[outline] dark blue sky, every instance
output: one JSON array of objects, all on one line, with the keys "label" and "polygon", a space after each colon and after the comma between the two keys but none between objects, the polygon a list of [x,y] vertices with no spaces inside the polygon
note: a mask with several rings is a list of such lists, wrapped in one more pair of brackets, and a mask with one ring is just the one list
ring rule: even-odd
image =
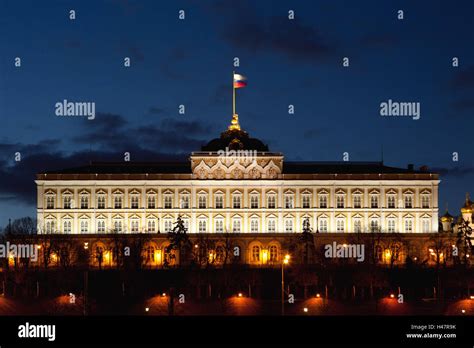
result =
[{"label": "dark blue sky", "polygon": [[[231,80],[233,57],[240,57],[240,72],[248,77],[248,87],[238,91],[237,108],[243,129],[269,144],[270,150],[283,152],[288,160],[341,161],[343,152],[349,152],[351,161],[380,160],[383,145],[385,163],[393,166],[426,165],[442,174],[440,209],[448,203],[452,213],[458,213],[466,191],[473,192],[474,162],[474,1],[243,1],[44,1],[0,1],[0,225],[5,225],[8,219],[35,214],[34,174],[45,170],[85,164],[89,160],[122,160],[124,151],[131,152],[131,160],[147,161],[183,157],[223,131],[231,117]],[[96,120],[55,116],[54,104],[63,100],[96,102]],[[421,103],[421,119],[380,117],[380,103],[389,100]],[[131,68],[123,67],[123,57],[131,57]],[[342,67],[342,57],[350,57],[350,68]],[[22,162],[14,162],[15,151],[22,153]],[[21,57],[22,67],[14,67],[14,57]],[[177,113],[180,103],[186,106],[186,115]],[[179,9],[185,10],[186,20],[178,20]],[[405,20],[397,20],[398,9],[404,10]],[[295,21],[288,20],[288,10],[295,10]],[[288,104],[295,105],[295,115],[288,115]],[[459,67],[452,67],[452,57],[459,57]],[[452,152],[459,152],[459,162],[452,162]],[[69,20],[70,9],[76,10],[76,20]]]}]

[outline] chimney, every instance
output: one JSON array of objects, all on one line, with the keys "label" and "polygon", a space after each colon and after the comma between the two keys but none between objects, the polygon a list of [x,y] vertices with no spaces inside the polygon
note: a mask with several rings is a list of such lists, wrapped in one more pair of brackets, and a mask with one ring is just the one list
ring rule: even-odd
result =
[{"label": "chimney", "polygon": [[408,164],[408,167],[407,167],[409,171],[413,171],[414,169],[414,164]]}]

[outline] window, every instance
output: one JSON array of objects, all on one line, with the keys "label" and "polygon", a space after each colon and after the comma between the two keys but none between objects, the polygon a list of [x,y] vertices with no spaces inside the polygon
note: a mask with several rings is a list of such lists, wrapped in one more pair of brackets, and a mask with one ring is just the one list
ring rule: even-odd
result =
[{"label": "window", "polygon": [[285,232],[293,232],[293,223],[292,219],[289,219],[285,220]]},{"label": "window", "polygon": [[371,208],[378,208],[378,196],[374,195],[371,195]]},{"label": "window", "polygon": [[337,195],[336,198],[336,203],[337,208],[344,208],[344,196],[342,195]]},{"label": "window", "polygon": [[371,232],[378,232],[379,228],[379,224],[377,219],[372,219],[370,222],[370,226]]},{"label": "window", "polygon": [[328,224],[327,219],[324,218],[319,220],[319,231],[322,232],[328,232]]},{"label": "window", "polygon": [[267,198],[267,203],[268,209],[275,209],[276,207],[276,196],[274,195],[269,195]]},{"label": "window", "polygon": [[204,220],[200,219],[198,225],[198,229],[200,233],[204,233],[207,232],[207,225],[206,220]]},{"label": "window", "polygon": [[391,218],[389,219],[388,220],[388,232],[392,232],[391,233],[395,232],[395,219]]},{"label": "window", "polygon": [[221,246],[217,246],[215,252],[216,250],[216,262],[219,263],[223,263],[225,258],[225,252],[223,247]]},{"label": "window", "polygon": [[358,233],[362,232],[362,226],[361,219],[355,219],[354,222],[354,232]]},{"label": "window", "polygon": [[105,196],[103,195],[99,195],[97,198],[97,208],[100,209],[105,209]]},{"label": "window", "polygon": [[252,233],[254,233],[258,232],[258,219],[251,219],[251,224],[250,229]]},{"label": "window", "polygon": [[189,209],[189,195],[183,195],[181,196],[180,205],[181,209]]},{"label": "window", "polygon": [[260,247],[256,245],[252,247],[252,261],[255,262],[259,262],[260,260]]},{"label": "window", "polygon": [[148,209],[155,209],[156,207],[156,200],[154,195],[149,195],[147,198],[147,205]]},{"label": "window", "polygon": [[422,221],[422,232],[425,233],[429,233],[430,231],[430,220],[428,218],[424,218]]},{"label": "window", "polygon": [[216,233],[223,233],[224,231],[224,223],[223,219],[216,219],[215,222],[215,227]]},{"label": "window", "polygon": [[302,208],[306,209],[310,208],[310,202],[311,196],[307,194],[305,195],[303,195],[302,202]]},{"label": "window", "polygon": [[413,232],[413,220],[409,218],[405,220],[405,232]]},{"label": "window", "polygon": [[288,209],[293,209],[294,207],[294,199],[293,195],[286,195],[285,198],[285,208]]},{"label": "window", "polygon": [[269,219],[268,222],[268,232],[276,232],[276,223],[275,219]]},{"label": "window", "polygon": [[353,199],[355,201],[353,202],[354,208],[361,208],[362,204],[362,199],[361,195],[355,195]]},{"label": "window", "polygon": [[131,221],[131,232],[134,233],[138,233],[139,231],[139,221],[135,219]]},{"label": "window", "polygon": [[48,220],[46,221],[46,225],[45,227],[46,233],[54,233],[55,231],[55,224],[54,220]]},{"label": "window", "polygon": [[114,228],[115,232],[120,233],[122,232],[122,221],[120,220],[115,220],[114,223]]},{"label": "window", "polygon": [[81,220],[80,223],[80,232],[83,233],[88,233],[88,221],[86,220]]},{"label": "window", "polygon": [[323,209],[327,208],[327,195],[320,195],[319,198],[319,207]]},{"label": "window", "polygon": [[130,204],[131,209],[138,209],[139,207],[139,197],[135,195],[133,196],[131,196],[131,206]]},{"label": "window", "polygon": [[259,207],[258,196],[256,195],[252,195],[251,198],[251,208],[254,209],[258,209]]},{"label": "window", "polygon": [[121,209],[122,207],[122,196],[115,196],[114,199],[114,208],[117,209]]},{"label": "window", "polygon": [[223,200],[223,195],[217,195],[215,198],[215,208],[218,209],[222,209],[224,205],[223,203],[224,199]]},{"label": "window", "polygon": [[202,195],[199,195],[198,200],[198,205],[199,209],[206,209],[207,205],[207,201],[206,196]]},{"label": "window", "polygon": [[172,196],[170,195],[165,195],[164,200],[164,208],[167,209],[171,209],[172,207]]},{"label": "window", "polygon": [[165,219],[164,222],[164,229],[165,233],[171,232],[173,228],[172,220],[170,219]]},{"label": "window", "polygon": [[83,195],[82,197],[81,195],[80,201],[80,205],[81,209],[88,209],[88,204],[89,206],[88,201],[89,201],[88,196]]},{"label": "window", "polygon": [[100,233],[105,233],[105,220],[98,220],[97,225],[97,232]]},{"label": "window", "polygon": [[63,232],[66,233],[71,233],[72,231],[72,224],[70,220],[65,220],[63,223]]},{"label": "window", "polygon": [[46,209],[54,209],[54,198],[56,197],[52,196],[47,196],[46,201]]},{"label": "window", "polygon": [[233,198],[233,208],[236,209],[240,209],[241,207],[241,196],[239,195],[234,195]]},{"label": "window", "polygon": [[71,209],[72,201],[72,197],[68,195],[69,196],[65,196],[64,199],[63,205],[64,209]]},{"label": "window", "polygon": [[149,219],[147,222],[147,231],[150,232],[154,232],[156,231],[156,227],[155,220],[153,219]]},{"label": "window", "polygon": [[339,232],[344,232],[344,227],[345,223],[344,219],[339,218],[338,220],[337,218],[336,225],[336,231]]},{"label": "window", "polygon": [[389,195],[388,198],[387,206],[392,209],[395,208],[395,195]]},{"label": "window", "polygon": [[412,196],[410,195],[406,195],[405,198],[405,208],[412,208]]},{"label": "window", "polygon": [[430,199],[428,195],[422,195],[422,208],[429,208],[430,206]]},{"label": "window", "polygon": [[239,219],[234,219],[233,222],[232,227],[232,231],[236,233],[240,233],[241,231],[241,220]]},{"label": "window", "polygon": [[271,245],[269,249],[269,261],[272,262],[276,262],[278,259],[278,247],[274,245]]}]

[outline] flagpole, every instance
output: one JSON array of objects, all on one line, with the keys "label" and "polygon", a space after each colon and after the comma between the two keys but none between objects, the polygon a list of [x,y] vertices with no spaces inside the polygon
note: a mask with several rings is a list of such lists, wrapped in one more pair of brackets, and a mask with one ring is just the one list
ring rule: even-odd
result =
[{"label": "flagpole", "polygon": [[234,81],[235,71],[233,71],[232,81],[233,95],[233,116],[236,112],[235,111],[235,86]]}]

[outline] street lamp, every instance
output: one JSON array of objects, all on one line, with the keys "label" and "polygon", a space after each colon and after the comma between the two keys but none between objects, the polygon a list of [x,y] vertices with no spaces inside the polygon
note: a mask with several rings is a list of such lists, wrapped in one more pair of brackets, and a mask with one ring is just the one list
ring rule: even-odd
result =
[{"label": "street lamp", "polygon": [[281,273],[281,314],[283,317],[284,313],[284,265],[290,264],[289,263],[290,255],[288,254],[286,254],[282,262]]}]

